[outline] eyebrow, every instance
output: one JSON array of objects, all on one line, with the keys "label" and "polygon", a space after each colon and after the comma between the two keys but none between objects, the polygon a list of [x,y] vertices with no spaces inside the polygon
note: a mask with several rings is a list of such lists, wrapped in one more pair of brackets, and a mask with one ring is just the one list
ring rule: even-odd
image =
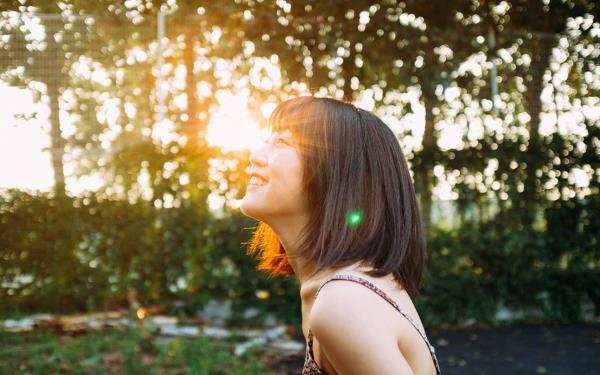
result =
[{"label": "eyebrow", "polygon": [[274,131],[270,133],[270,136],[279,135],[277,136],[282,136],[291,137],[292,135],[291,131],[288,129],[282,129],[278,131]]}]

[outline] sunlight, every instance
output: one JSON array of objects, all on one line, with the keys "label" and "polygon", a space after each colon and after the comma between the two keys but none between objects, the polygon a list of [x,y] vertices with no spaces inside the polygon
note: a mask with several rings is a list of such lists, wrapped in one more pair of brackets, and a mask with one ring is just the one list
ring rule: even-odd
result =
[{"label": "sunlight", "polygon": [[[206,138],[209,144],[223,148],[224,152],[236,150],[252,149],[257,147],[261,142],[264,136],[265,132],[252,118],[247,105],[248,99],[247,95],[241,93],[234,95],[230,92],[220,91],[217,94],[217,100],[221,106],[216,112],[212,114],[210,122],[208,126]],[[268,112],[269,108],[261,109],[263,113]]]},{"label": "sunlight", "polygon": [[8,187],[46,191],[50,189],[53,183],[53,175],[51,167],[50,154],[41,150],[49,145],[49,138],[46,134],[48,129],[43,122],[44,115],[38,116],[42,119],[19,120],[14,117],[18,114],[30,115],[34,112],[43,113],[44,105],[35,103],[31,92],[0,83],[0,103],[9,103],[0,114],[0,188]]}]

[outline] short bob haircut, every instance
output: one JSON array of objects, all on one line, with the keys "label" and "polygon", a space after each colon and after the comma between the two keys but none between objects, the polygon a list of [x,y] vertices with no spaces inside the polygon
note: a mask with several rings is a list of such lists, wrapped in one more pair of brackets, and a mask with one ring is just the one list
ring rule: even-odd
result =
[{"label": "short bob haircut", "polygon": [[[311,219],[302,231],[298,256],[316,265],[313,276],[324,269],[339,268],[359,262],[372,268],[367,274],[373,277],[385,276],[391,273],[412,298],[419,293],[427,255],[423,224],[407,163],[395,134],[382,120],[372,113],[336,99],[302,96],[287,100],[276,107],[269,118],[268,127],[271,132],[289,129],[301,155],[304,187],[307,193]],[[280,275],[290,277],[295,275],[288,261],[288,257],[273,228],[260,221],[248,243],[248,255],[256,254],[259,261],[257,269],[267,271],[269,277]]]}]

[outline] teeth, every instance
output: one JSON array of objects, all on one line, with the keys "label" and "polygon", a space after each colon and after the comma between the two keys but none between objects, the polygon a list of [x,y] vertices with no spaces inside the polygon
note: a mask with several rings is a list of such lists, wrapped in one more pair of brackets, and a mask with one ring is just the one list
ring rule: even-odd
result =
[{"label": "teeth", "polygon": [[257,185],[261,186],[267,184],[263,180],[255,176],[252,176],[249,181],[249,184]]}]

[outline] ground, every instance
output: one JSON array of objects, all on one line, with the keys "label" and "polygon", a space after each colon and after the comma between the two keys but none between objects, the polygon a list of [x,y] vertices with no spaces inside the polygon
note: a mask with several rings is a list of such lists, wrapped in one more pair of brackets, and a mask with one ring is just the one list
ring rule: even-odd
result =
[{"label": "ground", "polygon": [[[194,339],[143,335],[133,327],[128,330],[107,330],[74,334],[57,334],[49,330],[21,333],[0,332],[0,375],[17,373],[22,374],[173,374],[197,373],[233,375],[272,375],[301,374],[304,358],[304,351],[291,355],[282,355],[280,351],[258,349],[241,358],[233,356],[233,348],[239,341],[239,336],[221,342],[199,336]],[[550,325],[516,324],[504,327],[471,326],[466,328],[440,329],[426,326],[428,337],[435,347],[443,375],[462,374],[600,374],[600,323],[586,324]],[[293,339],[305,345],[303,334],[299,333]]]},{"label": "ground", "polygon": [[[435,348],[443,375],[464,374],[511,374],[515,375],[526,374],[573,374],[582,375],[600,374],[600,323],[588,324],[546,325],[519,324],[499,328],[473,327],[457,329],[428,329],[428,337]],[[283,358],[271,365],[274,374],[300,374],[304,360],[304,353]]]}]

